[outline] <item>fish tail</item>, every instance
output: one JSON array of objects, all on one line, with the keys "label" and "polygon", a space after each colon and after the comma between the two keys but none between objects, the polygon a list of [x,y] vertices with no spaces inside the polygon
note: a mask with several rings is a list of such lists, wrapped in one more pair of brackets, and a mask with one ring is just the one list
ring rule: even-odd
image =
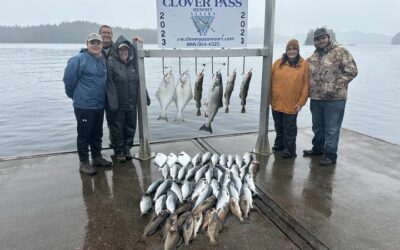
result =
[{"label": "fish tail", "polygon": [[211,123],[209,127],[206,126],[206,124],[203,124],[200,128],[199,130],[208,131],[206,132],[213,133],[212,130],[211,125]]},{"label": "fish tail", "polygon": [[160,115],[157,120],[166,120],[168,122],[167,116],[166,115],[162,116],[164,115]]},{"label": "fish tail", "polygon": [[201,116],[201,112],[199,107],[197,110],[197,114],[195,115],[200,116]]},{"label": "fish tail", "polygon": [[174,122],[179,121],[185,122],[184,121],[184,120],[181,112],[179,112],[176,117],[174,121]]},{"label": "fish tail", "polygon": [[246,111],[245,106],[242,106],[241,113],[246,113]]}]

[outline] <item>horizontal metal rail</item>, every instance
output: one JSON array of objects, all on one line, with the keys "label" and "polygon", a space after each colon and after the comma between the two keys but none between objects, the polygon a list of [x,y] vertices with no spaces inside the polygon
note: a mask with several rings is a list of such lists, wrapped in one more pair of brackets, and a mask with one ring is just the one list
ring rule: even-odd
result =
[{"label": "horizontal metal rail", "polygon": [[179,57],[183,58],[204,57],[252,57],[264,56],[264,57],[268,56],[268,48],[262,48],[240,49],[225,49],[220,49],[167,49],[154,49],[138,50],[138,57],[146,57],[175,58]]}]

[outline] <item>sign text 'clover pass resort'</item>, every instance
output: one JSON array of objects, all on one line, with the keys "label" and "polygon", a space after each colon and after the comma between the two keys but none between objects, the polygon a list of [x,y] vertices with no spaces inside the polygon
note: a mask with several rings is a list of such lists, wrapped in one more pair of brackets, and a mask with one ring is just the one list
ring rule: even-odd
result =
[{"label": "sign text 'clover pass resort'", "polygon": [[248,0],[157,0],[158,36],[158,45],[162,48],[216,48],[223,47],[227,48],[238,47],[246,47],[247,43]]}]

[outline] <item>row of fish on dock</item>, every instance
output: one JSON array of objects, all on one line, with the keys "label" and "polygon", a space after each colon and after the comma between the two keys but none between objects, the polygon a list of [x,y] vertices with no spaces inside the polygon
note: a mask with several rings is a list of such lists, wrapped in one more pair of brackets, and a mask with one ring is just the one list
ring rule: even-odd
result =
[{"label": "row of fish on dock", "polygon": [[143,239],[156,233],[158,229],[162,229],[165,249],[174,249],[183,243],[187,245],[196,238],[201,229],[206,232],[212,245],[217,244],[220,232],[227,217],[231,212],[241,223],[248,219],[250,211],[253,207],[253,196],[257,194],[254,179],[259,167],[259,163],[253,159],[252,153],[247,152],[243,155],[220,155],[207,152],[203,154],[197,153],[192,159],[186,152],[181,152],[177,157],[173,152],[167,156],[159,152],[152,162],[157,166],[163,177],[155,181],[150,185],[140,201],[140,208],[142,215],[152,213],[154,206],[154,215],[144,230]]},{"label": "row of fish on dock", "polygon": [[[182,113],[187,104],[194,98],[197,110],[196,115],[201,117],[201,112],[200,110],[202,103],[204,73],[204,69],[199,73],[197,75],[194,88],[194,95],[192,90],[190,76],[187,70],[180,75],[179,79],[175,86],[174,76],[171,70],[165,74],[155,95],[161,107],[161,113],[158,119],[163,119],[168,121],[166,111],[169,105],[173,102],[175,102],[177,110],[175,121],[184,121]],[[219,109],[223,107],[223,97],[225,100],[225,112],[228,113],[229,109],[230,99],[234,88],[236,77],[236,69],[228,77],[224,93],[223,91],[223,82],[221,73],[218,71],[213,75],[211,87],[208,94],[208,101],[205,103],[206,109],[205,113],[206,121],[204,125],[199,129],[212,133],[211,124],[215,117]],[[242,83],[239,96],[241,100],[241,112],[245,113],[246,100],[252,75],[252,70],[250,69],[243,77]]]}]

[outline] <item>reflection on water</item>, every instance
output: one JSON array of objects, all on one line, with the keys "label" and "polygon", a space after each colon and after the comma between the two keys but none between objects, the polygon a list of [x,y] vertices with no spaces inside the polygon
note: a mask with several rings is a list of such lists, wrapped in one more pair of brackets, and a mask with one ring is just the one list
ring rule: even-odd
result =
[{"label": "reflection on water", "polygon": [[330,217],[332,213],[332,193],[333,191],[332,182],[335,172],[335,167],[333,166],[324,167],[318,166],[317,160],[313,159],[310,163],[310,170],[303,189],[302,196],[306,207],[310,207],[317,212],[322,214],[327,217]]},{"label": "reflection on water", "polygon": [[[2,148],[0,157],[70,150],[76,150],[76,125],[71,101],[65,96],[62,78],[68,58],[76,54],[83,45],[73,44],[0,44],[0,88],[2,92],[0,100],[0,144]],[[359,67],[359,75],[350,85],[348,101],[343,126],[362,133],[400,144],[400,116],[396,115],[400,106],[400,77],[400,46],[366,45],[358,45],[349,47]],[[204,136],[210,134],[197,130],[205,121],[205,117],[196,117],[194,100],[189,103],[183,112],[185,123],[176,123],[157,120],[160,113],[160,108],[155,97],[155,93],[162,79],[162,60],[157,58],[145,59],[147,86],[152,102],[148,109],[149,125],[151,140],[160,140]],[[240,104],[239,93],[242,75],[238,75],[231,98],[230,113],[226,114],[221,108],[213,123],[214,134],[225,134],[258,130],[262,59],[252,57],[246,59],[246,70],[253,67],[253,76],[250,85],[245,114],[240,114]],[[206,102],[207,94],[211,85],[211,58],[198,58],[198,64],[206,64],[203,93],[203,103]],[[298,123],[299,127],[312,125],[308,103],[298,115]],[[182,69],[189,69],[193,88],[195,78],[194,73],[194,58],[182,58]],[[214,58],[214,70],[222,69],[224,86],[226,82],[227,68],[221,64],[226,62],[227,58]],[[242,73],[243,58],[230,58],[230,70],[236,68],[238,72]],[[173,70],[177,82],[178,59],[166,58],[164,64]],[[177,115],[175,105],[171,104],[166,112],[171,121]],[[300,51],[304,57],[308,57],[315,49],[311,46],[303,46]],[[284,45],[275,45],[274,50],[275,60],[284,50]],[[108,128],[104,125],[103,147],[108,145]],[[380,67],[373,63],[379,57]],[[273,124],[271,118],[269,124],[271,129]],[[146,48],[156,48],[153,44]]]}]

